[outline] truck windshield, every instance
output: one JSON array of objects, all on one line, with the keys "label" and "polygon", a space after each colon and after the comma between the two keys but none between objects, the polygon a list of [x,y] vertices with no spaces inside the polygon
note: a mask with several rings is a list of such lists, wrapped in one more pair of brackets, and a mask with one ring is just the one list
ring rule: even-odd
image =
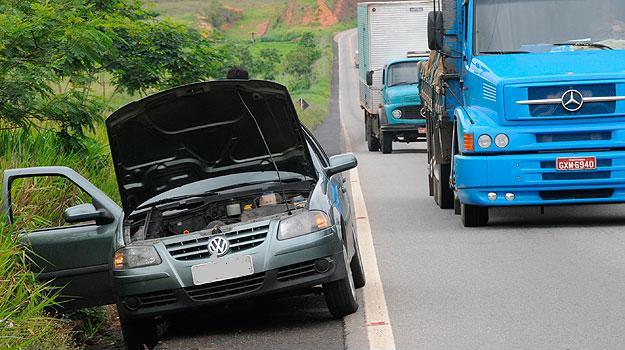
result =
[{"label": "truck windshield", "polygon": [[580,50],[625,49],[625,1],[620,0],[475,0],[475,50],[477,54],[497,54],[551,52]]},{"label": "truck windshield", "polygon": [[387,71],[386,85],[390,87],[397,85],[409,85],[418,83],[418,75],[417,62],[404,62],[392,64]]}]

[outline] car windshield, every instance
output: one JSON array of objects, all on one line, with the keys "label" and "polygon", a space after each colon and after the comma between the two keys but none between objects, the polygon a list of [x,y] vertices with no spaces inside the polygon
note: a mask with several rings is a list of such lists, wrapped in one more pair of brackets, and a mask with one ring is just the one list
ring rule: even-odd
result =
[{"label": "car windshield", "polygon": [[475,0],[475,43],[476,53],[495,54],[571,51],[576,50],[625,49],[625,1],[620,0]]},{"label": "car windshield", "polygon": [[393,64],[388,68],[387,75],[387,86],[401,85],[405,85],[418,83],[418,75],[417,62],[403,62]]}]

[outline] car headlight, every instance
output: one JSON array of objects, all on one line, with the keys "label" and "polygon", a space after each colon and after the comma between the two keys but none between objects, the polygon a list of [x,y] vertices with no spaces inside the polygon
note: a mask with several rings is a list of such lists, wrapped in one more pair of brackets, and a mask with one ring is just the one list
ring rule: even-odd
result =
[{"label": "car headlight", "polygon": [[162,260],[155,248],[152,246],[136,246],[132,247],[123,248],[115,252],[114,257],[114,270],[120,270],[161,264]]},{"label": "car headlight", "polygon": [[329,218],[326,213],[319,211],[307,211],[302,213],[296,214],[281,220],[279,224],[278,233],[278,239],[281,240],[297,237],[325,229],[331,226]]},{"label": "car headlight", "polygon": [[509,139],[507,135],[503,134],[498,134],[495,138],[495,143],[497,147],[501,148],[505,148],[509,143]]},{"label": "car headlight", "polygon": [[483,134],[478,139],[478,144],[480,147],[485,149],[490,147],[492,143],[492,139],[489,135]]},{"label": "car headlight", "polygon": [[392,114],[394,118],[399,119],[402,117],[402,111],[400,109],[397,109],[393,110]]}]

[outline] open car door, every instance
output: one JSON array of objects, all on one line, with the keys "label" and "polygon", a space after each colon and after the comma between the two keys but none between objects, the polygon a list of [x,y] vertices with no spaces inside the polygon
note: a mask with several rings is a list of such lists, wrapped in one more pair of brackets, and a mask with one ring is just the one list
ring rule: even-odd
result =
[{"label": "open car door", "polygon": [[4,171],[2,194],[3,211],[21,242],[29,246],[31,250],[32,269],[39,273],[39,279],[50,280],[54,286],[62,287],[61,295],[64,309],[74,309],[114,303],[111,275],[111,263],[115,246],[114,241],[123,216],[123,211],[117,204],[82,176],[70,168],[62,167],[40,167],[36,168],[13,169]]}]

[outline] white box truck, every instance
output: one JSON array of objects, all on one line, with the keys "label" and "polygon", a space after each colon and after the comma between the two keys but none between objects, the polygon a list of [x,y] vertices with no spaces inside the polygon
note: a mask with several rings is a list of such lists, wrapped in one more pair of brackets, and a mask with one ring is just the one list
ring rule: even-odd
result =
[{"label": "white box truck", "polygon": [[429,0],[411,1],[367,2],[358,4],[358,37],[360,106],[364,110],[365,134],[370,151],[392,152],[392,142],[406,142],[425,141],[425,120],[421,112],[421,103],[418,87],[418,75],[417,62],[427,59],[428,52],[427,31],[428,13],[433,10],[433,2]]}]

